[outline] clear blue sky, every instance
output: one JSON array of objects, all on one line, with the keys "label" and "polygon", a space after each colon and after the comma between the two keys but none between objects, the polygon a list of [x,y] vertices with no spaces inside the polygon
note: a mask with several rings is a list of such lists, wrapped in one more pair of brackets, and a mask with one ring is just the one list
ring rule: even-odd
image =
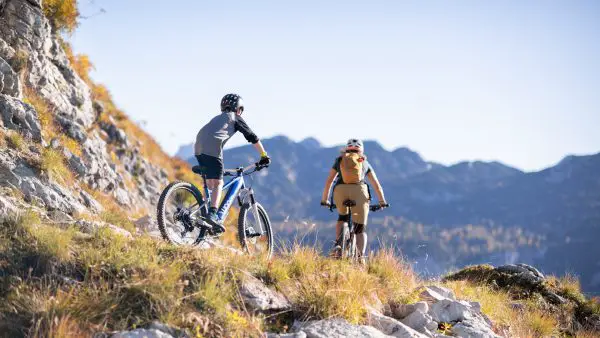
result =
[{"label": "clear blue sky", "polygon": [[[216,1],[82,0],[81,13],[90,17],[102,7],[107,13],[86,19],[71,39],[77,52],[89,54],[96,67],[93,78],[107,85],[117,102],[134,120],[141,121],[167,152],[174,153],[181,144],[191,143],[200,127],[218,112],[220,98],[227,92],[238,92],[245,98],[247,123],[262,137],[284,134],[298,141],[312,135],[328,146],[341,143],[351,136],[377,140],[388,149],[406,145],[428,159],[448,164],[464,160],[498,160],[529,171],[552,165],[565,155],[600,152],[600,1]],[[246,140],[237,135],[229,145],[242,145]]]}]

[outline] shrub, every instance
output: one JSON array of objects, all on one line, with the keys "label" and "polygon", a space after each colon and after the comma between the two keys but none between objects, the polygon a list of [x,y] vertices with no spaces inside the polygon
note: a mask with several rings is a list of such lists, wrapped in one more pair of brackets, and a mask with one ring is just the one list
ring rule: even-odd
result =
[{"label": "shrub", "polygon": [[63,146],[67,149],[73,154],[79,157],[83,156],[82,155],[82,150],[80,145],[78,141],[69,137],[62,133],[59,137],[61,142]]},{"label": "shrub", "polygon": [[8,134],[8,144],[14,149],[18,151],[22,151],[25,149],[26,143],[24,137],[19,133],[15,131],[10,131]]},{"label": "shrub", "polygon": [[79,54],[70,58],[71,65],[75,71],[86,83],[91,84],[91,80],[89,76],[89,72],[94,69],[94,67],[90,60],[88,56],[84,54]]},{"label": "shrub", "polygon": [[44,148],[42,152],[41,162],[40,169],[47,173],[50,178],[58,181],[62,183],[66,183],[73,182],[73,177],[72,173],[68,167],[65,162],[64,156],[58,151],[54,149],[50,148]]},{"label": "shrub", "polygon": [[46,16],[55,30],[59,32],[64,32],[71,33],[74,31],[78,24],[77,20],[79,15],[77,4],[77,0],[45,0],[42,2],[44,15]]},{"label": "shrub", "polygon": [[42,136],[47,139],[54,137],[57,133],[52,110],[46,100],[36,93],[33,89],[26,87],[25,90],[25,97],[24,102],[32,106],[36,111],[38,115],[40,122],[42,132]]}]

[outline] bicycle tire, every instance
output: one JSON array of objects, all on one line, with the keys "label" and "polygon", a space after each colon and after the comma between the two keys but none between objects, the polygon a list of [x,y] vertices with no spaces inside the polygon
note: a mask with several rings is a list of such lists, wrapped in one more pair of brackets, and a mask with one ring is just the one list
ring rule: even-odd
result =
[{"label": "bicycle tire", "polygon": [[349,251],[349,257],[352,262],[355,262],[357,259],[357,252],[356,241],[356,237],[355,233],[351,233],[350,235],[349,244],[350,244]]},{"label": "bicycle tire", "polygon": [[[250,210],[251,206],[248,204],[244,204],[240,209],[238,219],[238,239],[242,248],[246,253],[250,253],[249,245],[247,245],[246,229],[246,216]],[[256,203],[261,221],[265,228],[265,234],[262,235],[267,237],[267,259],[270,259],[273,251],[273,236],[271,224],[269,217],[264,208],[260,203]]]},{"label": "bicycle tire", "polygon": [[[184,189],[192,194],[200,206],[203,202],[203,198],[202,195],[195,185],[188,182],[182,181],[174,181],[169,184],[162,192],[159,199],[157,209],[157,221],[159,230],[163,239],[168,242],[172,244],[177,244],[169,235],[166,226],[165,222],[166,216],[166,203],[171,195],[176,191],[180,189]],[[199,238],[195,240],[194,244],[198,243],[200,239],[200,236],[205,232],[201,230]]]}]

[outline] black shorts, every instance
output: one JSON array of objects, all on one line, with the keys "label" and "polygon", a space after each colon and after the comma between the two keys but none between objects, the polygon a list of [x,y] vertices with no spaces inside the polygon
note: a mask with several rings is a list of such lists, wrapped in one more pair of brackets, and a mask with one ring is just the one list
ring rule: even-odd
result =
[{"label": "black shorts", "polygon": [[208,155],[203,154],[195,156],[199,164],[202,168],[206,175],[206,179],[222,179],[224,170],[223,163],[223,159]]}]

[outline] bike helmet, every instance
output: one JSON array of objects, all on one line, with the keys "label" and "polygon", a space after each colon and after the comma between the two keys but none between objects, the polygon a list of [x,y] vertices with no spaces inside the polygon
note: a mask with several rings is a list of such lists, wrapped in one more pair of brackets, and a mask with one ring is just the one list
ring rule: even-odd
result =
[{"label": "bike helmet", "polygon": [[240,95],[234,94],[227,94],[222,98],[221,103],[221,111],[237,111],[237,109],[241,108],[242,112],[244,108],[242,98]]},{"label": "bike helmet", "polygon": [[362,150],[364,149],[363,146],[363,142],[359,139],[349,139],[347,142],[346,146],[347,150],[349,148],[354,148]]}]

